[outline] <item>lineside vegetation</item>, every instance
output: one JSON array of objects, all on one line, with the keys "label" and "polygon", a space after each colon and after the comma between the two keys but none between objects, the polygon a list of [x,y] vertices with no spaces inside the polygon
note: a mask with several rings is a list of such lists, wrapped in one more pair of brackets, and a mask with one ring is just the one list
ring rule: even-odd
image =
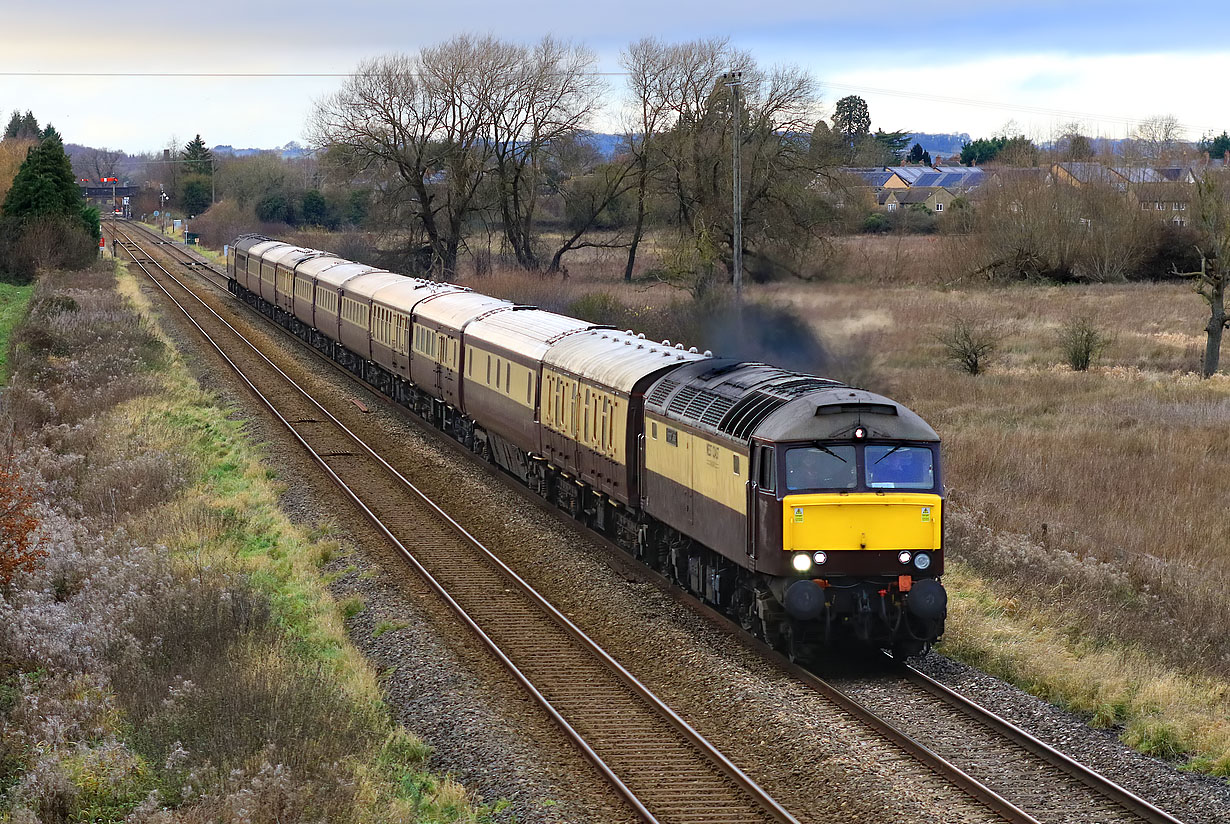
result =
[{"label": "lineside vegetation", "polygon": [[0,822],[192,822],[286,821],[477,822],[488,818],[459,785],[426,770],[429,748],[392,721],[373,673],[346,638],[341,610],[328,595],[317,565],[340,552],[335,542],[293,525],[277,508],[278,489],[236,420],[193,380],[157,326],[131,277],[102,264],[78,273],[47,272],[35,287],[28,320],[15,331],[11,383],[0,407],[4,430],[14,447],[10,468],[29,495],[25,521],[6,517],[0,537],[0,559],[30,549],[0,596]]}]

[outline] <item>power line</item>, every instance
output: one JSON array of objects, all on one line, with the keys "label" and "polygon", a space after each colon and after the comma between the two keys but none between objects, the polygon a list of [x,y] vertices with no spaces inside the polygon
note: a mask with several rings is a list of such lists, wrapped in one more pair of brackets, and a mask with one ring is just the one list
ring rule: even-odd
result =
[{"label": "power line", "polygon": [[[986,109],[994,109],[1022,114],[1032,114],[1071,120],[1102,122],[1126,126],[1135,126],[1147,118],[1076,111],[1024,104],[975,99],[904,90],[818,81],[817,86],[829,89],[928,101]],[[0,71],[0,77],[49,78],[79,78],[94,79],[109,78],[192,79],[342,79],[359,76],[357,72],[134,72]],[[582,74],[593,77],[628,77],[630,72],[623,71],[595,71]],[[1217,130],[1209,127],[1197,127],[1180,122],[1179,127],[1189,133],[1205,134]]]}]

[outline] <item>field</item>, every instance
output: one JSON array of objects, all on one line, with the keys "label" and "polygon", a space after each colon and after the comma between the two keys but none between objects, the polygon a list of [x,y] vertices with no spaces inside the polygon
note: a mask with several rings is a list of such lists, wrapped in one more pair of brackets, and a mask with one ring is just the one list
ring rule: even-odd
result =
[{"label": "field", "polygon": [[[1230,776],[1230,586],[1218,571],[1230,557],[1230,489],[1225,482],[1230,454],[1230,376],[1197,377],[1207,308],[1185,283],[1079,286],[993,285],[944,272],[944,238],[886,237],[839,240],[842,263],[831,280],[750,287],[747,301],[793,309],[819,337],[824,349],[813,368],[899,399],[927,418],[943,436],[950,507],[946,541],[955,563],[948,584],[954,597],[944,649],[1121,732],[1126,741],[1146,751]],[[624,285],[619,266],[598,258],[589,266],[573,266],[567,281],[497,269],[469,286],[692,344],[687,332],[699,312],[683,292],[644,276]],[[998,343],[985,374],[967,375],[947,360],[941,339],[961,320],[985,329]],[[1077,373],[1067,365],[1061,340],[1065,327],[1083,318],[1110,341],[1090,371]]]}]

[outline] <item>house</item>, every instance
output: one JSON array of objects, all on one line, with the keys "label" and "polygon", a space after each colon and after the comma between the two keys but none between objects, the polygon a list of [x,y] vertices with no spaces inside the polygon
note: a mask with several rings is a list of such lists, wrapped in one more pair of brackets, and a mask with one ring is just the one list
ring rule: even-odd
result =
[{"label": "house", "polygon": [[950,208],[957,195],[942,187],[925,187],[913,186],[908,189],[902,190],[895,190],[887,192],[882,202],[884,209],[889,212],[894,212],[915,204],[922,204],[933,213],[942,214]]},{"label": "house", "polygon": [[1195,193],[1192,185],[1181,182],[1144,183],[1131,188],[1133,200],[1143,212],[1147,212],[1162,221],[1181,227],[1192,221],[1192,201]]}]

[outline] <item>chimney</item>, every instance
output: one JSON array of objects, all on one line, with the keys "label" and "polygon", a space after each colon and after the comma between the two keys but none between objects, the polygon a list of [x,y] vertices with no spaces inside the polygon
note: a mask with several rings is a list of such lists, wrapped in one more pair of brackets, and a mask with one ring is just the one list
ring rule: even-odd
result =
[{"label": "chimney", "polygon": [[937,168],[942,166],[944,158],[939,155],[935,156],[933,164],[933,168]]},{"label": "chimney", "polygon": [[170,148],[163,148],[163,159],[166,163],[170,161]]}]

